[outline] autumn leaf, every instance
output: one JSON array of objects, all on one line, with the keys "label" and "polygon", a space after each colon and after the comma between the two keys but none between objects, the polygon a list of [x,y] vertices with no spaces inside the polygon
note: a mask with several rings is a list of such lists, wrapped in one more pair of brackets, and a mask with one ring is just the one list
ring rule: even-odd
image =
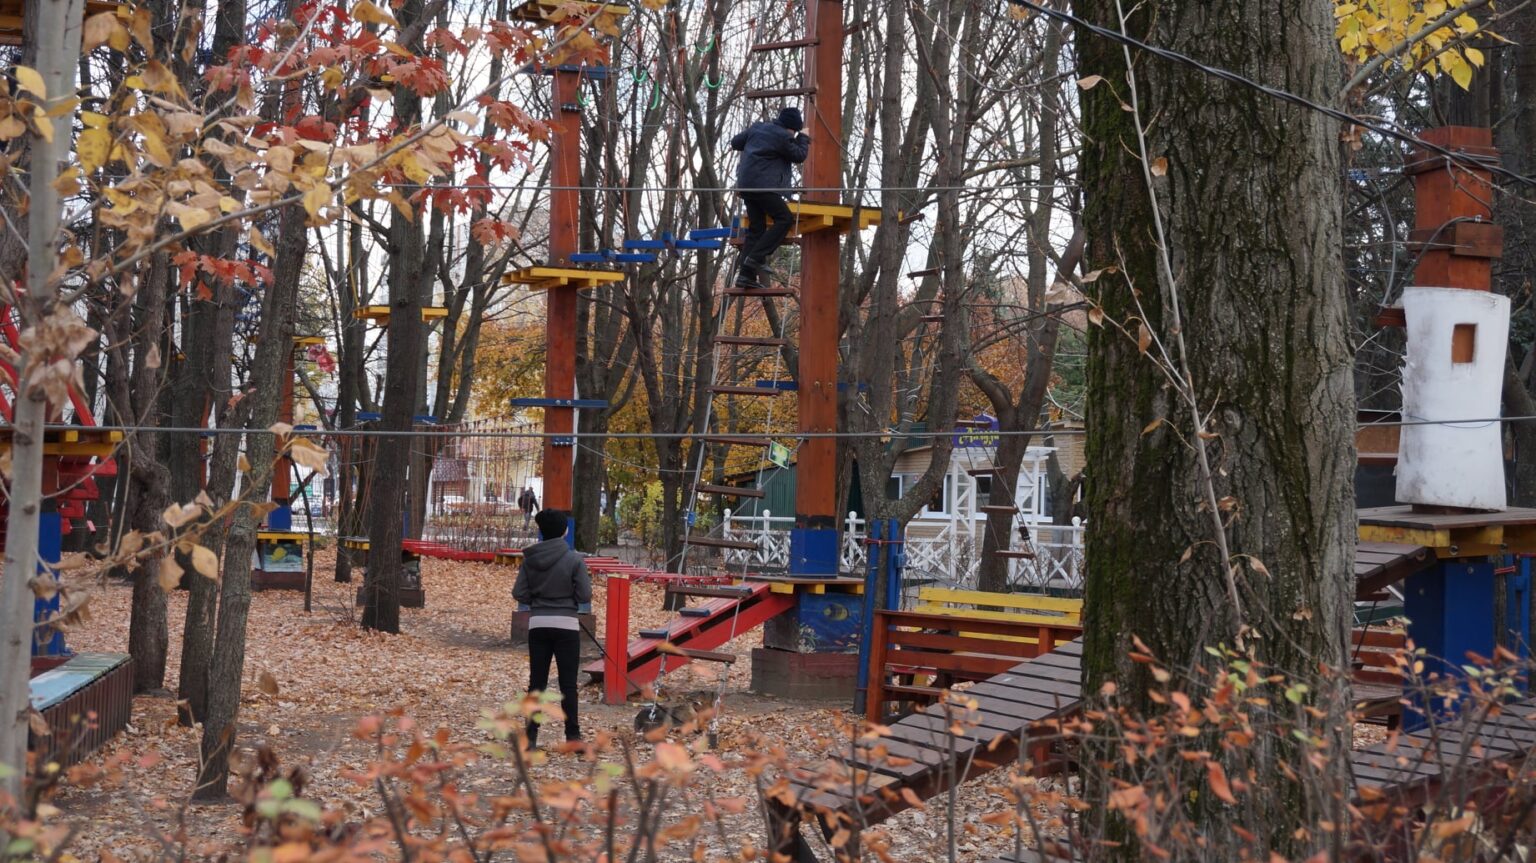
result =
[{"label": "autumn leaf", "polygon": [[167,554],[160,562],[157,577],[157,583],[163,591],[169,592],[178,586],[184,573],[183,569],[176,561],[173,555]]},{"label": "autumn leaf", "polygon": [[213,551],[202,545],[193,545],[191,552],[191,557],[194,568],[201,575],[212,580],[218,581],[219,571],[219,565],[217,556]]},{"label": "autumn leaf", "polygon": [[259,676],[258,684],[261,691],[265,694],[276,697],[279,693],[279,686],[275,677],[269,671],[262,671]]},{"label": "autumn leaf", "polygon": [[1222,801],[1230,805],[1235,805],[1237,801],[1233,794],[1223,767],[1217,762],[1209,759],[1206,763],[1208,784],[1213,794]]},{"label": "autumn leaf", "polygon": [[110,132],[104,128],[85,128],[76,139],[76,149],[82,169],[87,173],[93,172],[107,163],[109,158],[112,144]]},{"label": "autumn leaf", "polygon": [[40,74],[34,69],[30,67],[17,65],[12,71],[20,90],[30,91],[41,99],[47,99],[46,87]]},{"label": "autumn leaf", "polygon": [[115,12],[107,11],[88,16],[84,21],[83,28],[83,50],[88,53],[112,39],[114,32],[123,29],[117,22]]},{"label": "autumn leaf", "polygon": [[352,7],[350,14],[353,19],[361,23],[384,24],[398,28],[399,24],[394,17],[373,3],[368,0],[361,0]]},{"label": "autumn leaf", "polygon": [[1096,75],[1089,75],[1079,79],[1076,83],[1080,90],[1087,91],[1092,89],[1103,81],[1103,76]]},{"label": "autumn leaf", "polygon": [[1160,156],[1153,161],[1150,170],[1151,174],[1157,177],[1161,177],[1167,175],[1168,165],[1168,160],[1165,156]]}]

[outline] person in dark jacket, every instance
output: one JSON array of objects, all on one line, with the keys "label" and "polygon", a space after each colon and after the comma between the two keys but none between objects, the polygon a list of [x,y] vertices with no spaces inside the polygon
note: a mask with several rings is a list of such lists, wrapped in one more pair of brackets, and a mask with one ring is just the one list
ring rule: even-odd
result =
[{"label": "person in dark jacket", "polygon": [[792,166],[804,162],[808,155],[809,137],[802,132],[804,121],[799,108],[785,106],[774,122],[757,122],[731,140],[732,149],[742,152],[737,173],[737,188],[747,210],[748,228],[743,239],[741,262],[736,282],[739,287],[760,288],[760,275],[773,275],[767,265],[771,256],[783,241],[793,220],[784,197],[792,187]]},{"label": "person in dark jacket", "polygon": [[[541,692],[547,689],[551,659],[556,663],[564,716],[565,741],[580,744],[577,679],[580,654],[580,624],[577,617],[580,607],[592,601],[591,580],[584,563],[563,538],[567,530],[567,515],[562,510],[544,509],[534,516],[542,541],[523,549],[523,562],[513,588],[514,599],[531,611],[528,633],[530,665],[529,692]],[[538,723],[530,719],[526,729],[529,747],[537,746]]]}]

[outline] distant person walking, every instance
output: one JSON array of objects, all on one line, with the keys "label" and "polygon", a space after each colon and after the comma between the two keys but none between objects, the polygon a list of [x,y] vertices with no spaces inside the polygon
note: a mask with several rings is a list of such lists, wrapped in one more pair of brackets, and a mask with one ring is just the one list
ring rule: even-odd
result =
[{"label": "distant person walking", "polygon": [[538,501],[530,485],[524,489],[521,494],[518,501],[519,506],[523,514],[523,531],[528,530],[529,523],[538,509]]},{"label": "distant person walking", "polygon": [[[566,543],[567,515],[564,511],[545,509],[534,516],[542,541],[524,548],[523,562],[513,588],[514,600],[530,609],[528,637],[530,669],[529,692],[547,691],[551,659],[557,665],[566,743],[580,743],[577,678],[580,658],[580,624],[577,616],[581,606],[591,602],[592,593],[590,577],[583,561]],[[536,746],[539,724],[530,718],[526,732],[530,748]]]},{"label": "distant person walking", "polygon": [[[737,187],[746,209],[748,225],[743,241],[736,285],[743,288],[761,288],[760,275],[774,276],[768,265],[771,256],[782,243],[794,220],[784,198],[792,187],[792,166],[806,161],[810,139],[803,133],[804,119],[799,108],[784,106],[774,122],[757,122],[731,139],[731,148],[742,153],[737,172]],[[770,217],[774,224],[766,225]]]}]

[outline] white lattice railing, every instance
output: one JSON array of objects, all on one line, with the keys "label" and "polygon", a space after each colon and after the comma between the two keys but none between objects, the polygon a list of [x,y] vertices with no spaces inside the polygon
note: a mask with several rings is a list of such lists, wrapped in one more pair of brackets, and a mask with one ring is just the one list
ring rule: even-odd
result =
[{"label": "white lattice railing", "polygon": [[[1009,559],[1009,583],[1015,587],[1083,589],[1085,525],[1076,519],[1072,525],[1030,524],[1029,531],[1034,559]],[[983,522],[969,535],[963,530],[964,522],[949,521],[930,523],[935,532],[926,536],[921,521],[914,521],[908,528],[905,549],[907,571],[972,587],[976,584],[981,552]],[[727,551],[726,560],[731,567],[786,569],[789,559],[789,538],[793,517],[774,517],[767,511],[755,516],[736,516],[727,510],[723,526],[726,539],[755,541],[757,551]],[[861,572],[865,559],[865,522],[850,513],[844,523],[840,560],[845,571]]]}]

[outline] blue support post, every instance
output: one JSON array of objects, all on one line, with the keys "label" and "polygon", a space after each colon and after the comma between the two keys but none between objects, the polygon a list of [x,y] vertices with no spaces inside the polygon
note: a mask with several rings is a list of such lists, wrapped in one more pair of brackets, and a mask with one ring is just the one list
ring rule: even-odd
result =
[{"label": "blue support post", "polygon": [[[62,544],[62,518],[56,510],[48,510],[40,513],[38,552],[40,563],[57,564],[61,558]],[[62,631],[37,629],[32,640],[32,656],[52,657],[68,655]],[[61,597],[57,594],[45,599],[36,599],[34,606],[34,622],[40,622],[51,617],[61,609]],[[40,564],[39,573],[46,573],[47,569]]]},{"label": "blue support post", "polygon": [[1531,620],[1531,557],[1520,554],[1514,561],[1513,571],[1506,578],[1506,626],[1510,637],[1507,641],[1514,645],[1514,651],[1523,659],[1529,658],[1530,652]]},{"label": "blue support post", "polygon": [[888,520],[886,531],[887,541],[891,543],[890,553],[886,556],[887,576],[886,584],[887,596],[887,608],[899,611],[902,607],[902,582],[905,558],[904,553],[904,537],[901,533],[898,520],[894,518]]},{"label": "blue support post", "polygon": [[269,530],[287,532],[292,530],[292,511],[289,505],[280,505],[267,514],[267,526]]},{"label": "blue support post", "polygon": [[[1497,561],[1493,558],[1446,559],[1406,578],[1404,612],[1409,619],[1408,636],[1427,653],[1426,673],[1437,672],[1443,675],[1460,675],[1468,651],[1487,657],[1493,656],[1496,645],[1493,616]],[[1419,703],[1404,712],[1403,729],[1411,732],[1427,725],[1425,706]],[[1417,695],[1412,700],[1421,701],[1423,695]]]},{"label": "blue support post", "polygon": [[866,548],[866,571],[856,683],[856,688],[853,711],[857,715],[865,714],[867,707],[867,696],[870,672],[870,661],[869,646],[872,639],[875,614],[875,594],[879,586],[877,575],[880,567],[879,542],[881,535],[880,522],[870,521]]},{"label": "blue support post", "polygon": [[796,577],[817,577],[832,578],[837,576],[839,567],[838,534],[835,528],[794,527],[790,533],[790,550],[789,575]]}]

